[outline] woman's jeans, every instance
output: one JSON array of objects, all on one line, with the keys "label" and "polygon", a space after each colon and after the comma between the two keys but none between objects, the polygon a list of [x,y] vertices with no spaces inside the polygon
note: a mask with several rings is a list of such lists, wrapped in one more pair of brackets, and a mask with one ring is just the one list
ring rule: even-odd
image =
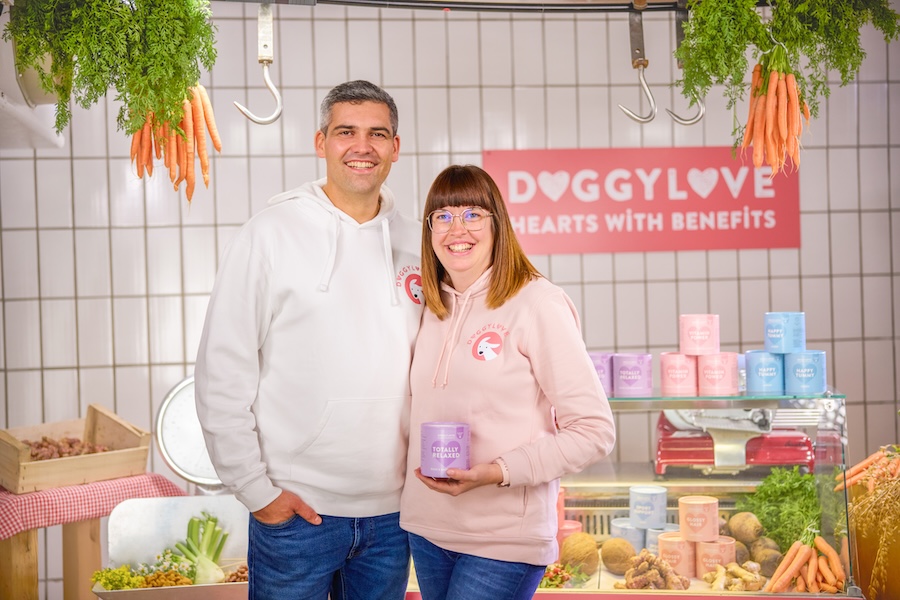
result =
[{"label": "woman's jeans", "polygon": [[418,583],[423,600],[531,600],[545,572],[545,567],[490,559],[444,550],[420,536],[410,533],[409,540]]},{"label": "woman's jeans", "polygon": [[399,527],[399,512],[387,515],[363,518],[345,518],[322,515],[321,525],[312,525],[298,516],[277,525],[262,524],[250,515],[248,547],[249,600],[327,600],[356,600],[403,600],[407,589],[409,570],[408,534]]}]

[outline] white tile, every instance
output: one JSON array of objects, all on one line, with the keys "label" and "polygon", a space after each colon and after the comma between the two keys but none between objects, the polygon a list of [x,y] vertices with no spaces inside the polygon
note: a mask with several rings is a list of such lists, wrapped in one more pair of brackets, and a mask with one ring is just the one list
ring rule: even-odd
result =
[{"label": "white tile", "polygon": [[415,84],[414,75],[415,71],[414,62],[413,27],[410,22],[402,21],[382,21],[381,26],[381,61],[383,72],[383,85],[388,88],[392,87],[411,86]]},{"label": "white tile", "polygon": [[78,299],[77,304],[78,330],[78,347],[79,367],[109,366],[113,362],[112,341],[112,323],[111,300],[107,298],[98,298],[96,299]]},{"label": "white tile", "polygon": [[110,294],[111,286],[110,261],[110,231],[105,229],[76,229],[74,238],[75,246],[75,262],[76,284],[79,296],[105,296]]},{"label": "white tile", "polygon": [[860,264],[860,215],[852,213],[830,213],[830,228],[832,233],[831,244],[831,273],[836,274],[853,274],[859,272]]},{"label": "white tile", "polygon": [[645,278],[644,259],[644,254],[640,253],[618,253],[613,255],[613,263],[615,271],[615,279],[617,282],[628,281],[641,281]]},{"label": "white tile", "polygon": [[[720,315],[720,343],[723,345],[740,343],[739,324],[738,316],[736,311],[739,299],[739,286],[736,280],[709,281],[710,313]],[[687,312],[682,310],[683,315]]]},{"label": "white tile", "polygon": [[[216,35],[217,40],[227,40],[227,43],[220,43],[216,44],[217,58],[211,74],[212,80],[217,87],[242,87],[246,85],[246,80],[244,67],[248,53],[257,56],[257,39],[255,34],[250,40],[246,39],[246,32],[243,20],[227,20],[223,19],[215,21],[218,28]],[[259,76],[259,73],[254,71],[254,76]]]},{"label": "white tile", "polygon": [[79,389],[81,400],[81,409],[83,415],[85,413],[89,404],[96,403],[111,409],[114,407],[114,382],[113,369],[109,367],[103,368],[84,368],[80,369],[80,385]]},{"label": "white tile", "polygon": [[[399,122],[398,127],[398,131],[401,141],[401,160],[406,156],[411,155],[417,151],[416,140],[418,128],[415,116],[416,110],[416,89],[411,87],[400,87],[387,90],[393,98],[398,109]],[[428,126],[424,122],[423,127]]]},{"label": "white tile", "polygon": [[545,67],[542,49],[544,45],[544,38],[541,21],[513,21],[512,26],[512,53],[513,81],[516,86],[533,85],[543,85],[545,81]]},{"label": "white tile", "polygon": [[[317,174],[317,157],[287,157],[284,159],[285,177],[285,189],[288,190],[298,187],[304,183],[309,181],[313,181],[319,178]],[[392,173],[396,171],[398,167],[398,163],[394,163],[392,167]],[[246,179],[241,184],[246,187]],[[388,183],[393,191],[395,187]],[[217,221],[221,222],[220,215]]]},{"label": "white tile", "polygon": [[630,53],[629,25],[627,19],[610,19],[606,29],[606,33],[604,37],[609,53],[609,76],[608,83],[614,85],[630,85],[638,86],[638,72],[632,65]]},{"label": "white tile", "polygon": [[575,87],[551,87],[546,90],[547,106],[546,110],[547,120],[547,148],[556,148],[565,149],[578,147],[580,127],[578,120],[578,99]]},{"label": "white tile", "polygon": [[[250,154],[254,156],[280,154],[283,142],[282,137],[281,120],[265,126],[253,123],[248,124],[248,142]],[[264,89],[248,89],[248,102],[247,107],[253,114],[263,117],[271,115],[275,108],[275,102],[268,90]]]},{"label": "white tile", "polygon": [[249,166],[247,159],[240,159],[224,158],[219,161],[219,169],[218,180],[219,190],[215,197],[217,222],[223,224],[232,224],[237,225],[242,224],[250,217]]},{"label": "white tile", "polygon": [[839,339],[853,339],[862,337],[861,281],[859,277],[841,277],[832,279],[832,291],[834,322],[834,338]]},{"label": "white tile", "polygon": [[679,314],[706,314],[710,313],[710,281],[700,280],[702,281],[678,281],[678,294],[677,298]]},{"label": "white tile", "polygon": [[[676,271],[676,253],[672,252],[653,252],[645,254],[646,274],[646,279],[654,281],[669,281],[675,279]],[[670,296],[669,301],[675,296]]]},{"label": "white tile", "polygon": [[148,325],[147,302],[145,298],[113,298],[113,326],[114,358],[115,364],[123,365],[144,364],[148,362]]},{"label": "white tile", "polygon": [[888,85],[884,83],[859,83],[859,145],[879,145],[886,144],[888,139],[888,131],[884,124],[888,116]]},{"label": "white tile", "polygon": [[[732,146],[733,142],[732,134],[733,126],[733,117],[731,109],[726,108],[727,101],[724,95],[724,89],[720,86],[713,86],[710,92],[704,100],[706,108],[706,112],[701,122],[703,126],[704,138],[706,145]],[[686,116],[692,116],[695,112],[690,112]],[[667,118],[669,116],[660,109]]]},{"label": "white tile", "polygon": [[759,249],[738,250],[738,267],[741,278],[750,277],[767,277],[769,274],[769,261],[768,250]]},{"label": "white tile", "polygon": [[608,87],[591,87],[579,86],[577,91],[578,117],[578,147],[595,148],[604,148],[610,146],[610,137],[609,124],[610,120]]},{"label": "white tile", "polygon": [[40,370],[32,370],[28,371],[10,371],[6,373],[7,396],[12,400],[7,403],[8,416],[8,427],[13,428],[37,425],[43,423],[42,414],[42,379]]},{"label": "white tile", "polygon": [[778,308],[778,304],[770,303],[770,285],[767,280],[755,279],[741,279],[739,286],[740,306],[741,310],[739,316],[740,332],[739,341],[745,344],[749,341],[756,343],[763,342],[763,322],[764,314],[768,309],[779,310],[789,310],[785,308]]},{"label": "white tile", "polygon": [[[892,312],[891,281],[889,276],[866,276],[862,278],[863,292],[862,306],[863,324],[863,335],[868,338],[883,337],[885,333],[891,331],[894,316]],[[842,318],[837,314],[835,318]]]},{"label": "white tile", "polygon": [[822,175],[829,172],[828,153],[823,150],[804,148],[801,152],[801,166],[799,170],[800,182],[800,211],[823,210],[828,207],[829,197],[828,177]]},{"label": "white tile", "polygon": [[515,88],[514,93],[515,117],[515,145],[517,149],[534,149],[546,147],[546,135],[547,131],[545,102],[543,90],[539,88]]},{"label": "white tile", "polygon": [[[645,71],[645,76],[649,84],[661,92],[664,88],[659,87],[670,85],[674,78],[672,71],[674,61],[672,57],[672,51],[675,42],[671,38],[674,33],[672,24],[667,20],[657,20],[642,18],[645,43],[644,49],[649,65]],[[630,44],[621,48],[630,48]]]},{"label": "white tile", "polygon": [[124,295],[140,295],[146,293],[146,256],[144,230],[137,228],[121,228],[110,231],[111,241],[112,273],[113,294],[117,296]]},{"label": "white tile", "polygon": [[315,20],[328,19],[343,20],[346,16],[346,8],[339,5],[316,5],[312,11],[312,15]]},{"label": "white tile", "polygon": [[832,296],[830,279],[823,277],[805,277],[801,282],[801,290],[803,301],[803,310],[805,314],[807,339],[829,339],[833,338],[832,319]]},{"label": "white tile", "polygon": [[182,304],[180,296],[165,296],[148,298],[149,320],[150,363],[156,363],[184,362],[184,344],[183,335]]},{"label": "white tile", "polygon": [[313,90],[308,89],[285,89],[282,93],[285,108],[281,117],[284,149],[285,155],[293,155],[300,154],[307,155],[314,154],[314,138],[318,123],[318,113]]},{"label": "white tile", "polygon": [[545,53],[544,61],[547,66],[546,79],[546,85],[574,85],[578,83],[577,72],[576,43],[576,27],[575,20],[566,20],[557,21],[544,21],[544,35],[547,42],[544,49]]},{"label": "white tile", "polygon": [[6,369],[28,369],[41,367],[41,358],[40,307],[38,301],[14,301],[5,300],[5,327]]},{"label": "white tile", "polygon": [[616,447],[622,462],[630,462],[647,463],[653,458],[650,452],[650,438],[647,433],[650,429],[650,417],[645,413],[635,413],[623,412],[616,415],[618,430],[629,434],[618,437]]},{"label": "white tile", "polygon": [[799,275],[800,258],[800,253],[799,249],[772,249],[768,251],[769,255],[769,271],[772,276],[795,276]]},{"label": "white tile", "polygon": [[[900,236],[892,236],[891,240],[892,246],[891,256],[892,256],[893,273],[900,272]],[[893,212],[891,215],[891,227],[892,231],[900,231],[900,214]]]},{"label": "white tile", "polygon": [[[181,218],[180,206],[183,201],[181,195],[175,191],[166,171],[161,167],[159,173],[155,172],[151,178],[145,180],[146,197],[145,212],[147,225],[157,226],[162,225],[179,225]],[[197,187],[201,190],[203,185],[200,173],[199,162],[196,166]],[[214,172],[215,163],[212,163],[210,170]],[[180,186],[183,190],[186,184]]]},{"label": "white tile", "polygon": [[650,113],[650,109],[636,80],[634,85],[626,85],[611,87],[609,103],[610,119],[610,144],[614,147],[637,147],[642,146],[643,126],[630,118],[619,108],[620,104],[639,115],[645,116]]},{"label": "white tile", "polygon": [[805,276],[827,274],[829,273],[829,248],[830,248],[828,215],[822,214],[801,214],[800,218],[801,230],[801,246],[800,250],[801,266],[801,271]]},{"label": "white tile", "polygon": [[[866,56],[860,67],[857,77],[859,82],[884,81],[888,72],[888,65],[887,45],[884,38],[884,34],[876,29],[870,22],[860,27],[860,43]],[[896,2],[894,2],[893,11],[897,10]]]},{"label": "white tile", "polygon": [[183,250],[181,244],[181,228],[164,227],[166,228],[149,228],[146,233],[147,257],[148,293],[152,295],[167,294],[179,294],[182,290],[181,283],[183,275],[181,269],[181,261]]},{"label": "white tile", "polygon": [[897,428],[896,421],[897,409],[893,401],[883,398],[881,402],[874,403],[867,387],[867,395],[865,407],[866,418],[865,422],[866,428],[866,449],[876,449],[882,446],[895,443],[891,441],[897,439]]},{"label": "white tile", "polygon": [[448,118],[448,88],[438,87],[440,88],[418,88],[416,96],[416,119],[419,124],[428,126],[420,127],[417,142],[417,146],[420,152],[448,152],[450,148],[450,136]]},{"label": "white tile", "polygon": [[583,300],[583,286],[580,284],[573,283],[571,284],[560,284],[559,286],[572,302],[575,307],[576,313],[580,316],[583,312],[584,305]]},{"label": "white tile", "polygon": [[216,258],[215,229],[211,227],[192,227],[181,230],[183,252],[178,257],[182,262],[183,267],[184,293],[210,293],[213,285],[216,272]]},{"label": "white tile", "polygon": [[20,231],[5,231],[2,236],[3,290],[4,299],[27,298],[36,298],[39,293],[37,238],[35,230],[24,230]]},{"label": "white tile", "polygon": [[119,417],[140,428],[151,431],[153,421],[150,409],[149,386],[149,366],[129,366],[115,367],[115,382],[116,412]]},{"label": "white tile", "polygon": [[268,199],[284,190],[283,181],[283,166],[280,158],[250,158],[251,213],[255,214],[267,206]]},{"label": "white tile", "polygon": [[102,99],[98,105],[97,110],[105,110],[106,124],[106,140],[107,148],[106,153],[109,157],[124,158],[130,157],[130,148],[132,139],[123,132],[125,131],[118,128],[118,121],[120,117],[124,119],[125,112],[123,103],[115,98],[115,94],[107,94],[105,102],[105,109],[99,108],[103,103]]},{"label": "white tile", "polygon": [[109,225],[109,192],[107,174],[107,161],[103,158],[98,159],[76,159],[72,161],[74,223],[75,227],[100,227]]},{"label": "white tile", "polygon": [[144,224],[144,189],[143,180],[138,179],[127,159],[110,159],[109,164],[110,194],[110,223],[115,226],[135,226]]},{"label": "white tile", "polygon": [[614,286],[606,283],[600,284],[584,284],[584,291],[585,306],[582,316],[582,324],[585,334],[585,342],[590,347],[600,347],[613,348],[616,344],[616,328],[618,320],[615,313]]},{"label": "white tile", "polygon": [[442,21],[429,21],[417,21],[413,24],[414,38],[415,82],[417,86],[446,86],[448,82],[448,61],[446,24]]},{"label": "white tile", "polygon": [[[6,364],[6,341],[4,336],[0,334],[0,364]],[[0,379],[0,414],[1,416],[5,407],[5,398],[2,392],[4,382],[1,376]],[[0,327],[3,327],[5,316],[4,311],[0,309]],[[3,418],[0,416],[0,427],[3,427]]]},{"label": "white tile", "polygon": [[614,288],[616,307],[615,311],[616,315],[617,331],[616,339],[617,345],[632,348],[646,346],[648,338],[647,329],[647,313],[645,289],[643,283],[617,283]]},{"label": "white tile", "polygon": [[613,281],[613,254],[603,254],[589,253],[582,255],[582,265],[583,278],[585,282],[609,282]]},{"label": "white tile", "polygon": [[[897,145],[900,141],[900,120],[891,117],[888,124],[888,135],[890,144]],[[890,109],[892,113],[896,112],[898,104],[900,104],[900,84],[896,83],[889,83],[888,92],[890,100]],[[891,62],[894,63],[900,63],[900,59]]]},{"label": "white tile", "polygon": [[859,148],[859,171],[860,209],[889,209],[890,195],[890,179],[889,154],[887,148]]},{"label": "white tile", "polygon": [[859,208],[858,169],[858,158],[856,149],[831,149],[828,156],[829,170],[829,206],[832,210],[855,209]]},{"label": "white tile", "polygon": [[36,165],[37,177],[38,222],[41,227],[71,227],[73,222],[71,162],[67,160],[57,160],[38,160]]},{"label": "white tile", "polygon": [[720,250],[716,251],[712,251],[708,253],[707,261],[709,277],[713,278],[726,277],[736,277],[738,272],[738,255],[737,251],[727,250]]},{"label": "white tile", "polygon": [[608,23],[603,20],[589,20],[580,18],[576,20],[575,29],[577,69],[577,77],[580,85],[590,84],[595,85],[608,83],[609,79],[608,68],[609,54],[606,42],[608,38],[607,29]]},{"label": "white tile", "polygon": [[43,358],[42,366],[46,368],[69,367],[77,366],[77,360],[76,339],[77,335],[76,326],[75,300],[46,300],[41,303],[42,339]]},{"label": "white tile", "polygon": [[189,362],[195,362],[206,314],[208,303],[208,296],[186,296],[184,299],[184,315],[185,359]]},{"label": "white tile", "polygon": [[37,207],[35,184],[35,162],[31,160],[0,160],[0,222],[4,229],[36,227]]},{"label": "white tile", "polygon": [[676,348],[678,344],[678,317],[676,305],[673,301],[677,293],[677,286],[675,282],[648,282],[647,287],[647,326],[650,345]]},{"label": "white tile", "polygon": [[245,156],[248,152],[248,133],[250,126],[255,126],[234,106],[233,101],[248,107],[247,92],[242,89],[225,88],[227,89],[210,89],[209,94],[215,110],[215,117],[217,126],[222,142],[222,149],[221,156]]},{"label": "white tile", "polygon": [[553,255],[549,256],[550,266],[550,280],[559,285],[565,283],[581,283],[582,279],[581,270],[581,255],[569,254],[565,255]]},{"label": "white tile", "polygon": [[[297,86],[310,86],[313,82],[313,33],[311,21],[307,20],[279,19],[277,23],[278,31],[276,42],[279,48],[279,53],[276,58],[278,62],[272,63],[278,67],[282,87]],[[365,29],[354,22],[349,22],[348,27],[350,33],[351,55],[351,64],[355,61],[368,60],[364,57],[354,56],[352,49],[355,42],[370,42]],[[281,89],[283,95],[287,89]],[[369,47],[378,47],[374,45]]]},{"label": "white tile", "polygon": [[833,146],[854,145],[858,144],[857,125],[857,119],[847,118],[847,115],[858,115],[857,85],[852,83],[845,87],[838,87],[832,86],[828,99],[822,103],[821,108],[827,108],[827,115],[828,143]]},{"label": "white tile", "polygon": [[479,22],[472,20],[464,21],[448,21],[447,26],[447,39],[448,79],[450,86],[469,86],[478,85],[481,80],[479,50],[482,42],[479,38]]},{"label": "white tile", "polygon": [[860,213],[862,235],[861,239],[862,267],[862,273],[889,273],[891,269],[891,235],[889,215],[885,212]]},{"label": "white tile", "polygon": [[108,117],[104,101],[87,109],[82,108],[76,103],[71,103],[72,117],[70,126],[71,142],[71,152],[73,158],[101,157],[105,158],[107,147],[106,143]]},{"label": "white tile", "polygon": [[43,230],[39,232],[40,282],[41,296],[45,298],[54,297],[73,297],[75,292],[74,261],[74,251],[73,230]]},{"label": "white tile", "polygon": [[[489,150],[509,150],[515,148],[513,115],[514,117],[512,90],[508,88],[495,89],[484,88],[482,94],[482,104],[484,129],[483,133],[484,149]],[[898,203],[900,205],[900,193],[897,193]]]},{"label": "white tile", "polygon": [[[799,277],[771,279],[769,284],[770,288],[771,306],[779,311],[801,311],[801,281]],[[760,329],[760,341],[763,341],[763,333]]]},{"label": "white tile", "polygon": [[481,120],[480,89],[472,86],[467,88],[449,88],[449,124],[450,146],[455,152],[480,152],[482,148],[481,139],[482,125]]},{"label": "white tile", "polygon": [[512,23],[506,19],[501,21],[483,21],[479,22],[480,40],[480,46],[481,84],[487,86],[509,86],[512,82]]},{"label": "white tile", "polygon": [[[863,402],[865,398],[864,379],[862,375],[864,366],[862,341],[854,340],[852,341],[834,341],[834,352],[826,355],[826,366],[828,371],[827,380],[833,387],[847,396],[848,401],[852,398],[854,402]],[[853,428],[853,423],[848,412],[848,426]]]},{"label": "white tile", "polygon": [[[891,178],[890,204],[891,208],[900,207],[900,178],[896,177]],[[896,152],[890,152],[890,159],[891,163],[890,170],[891,173],[895,173],[900,172],[900,153]]]},{"label": "white tile", "polygon": [[681,251],[676,253],[677,269],[679,279],[688,278],[706,278],[707,274],[707,253],[704,251]]}]

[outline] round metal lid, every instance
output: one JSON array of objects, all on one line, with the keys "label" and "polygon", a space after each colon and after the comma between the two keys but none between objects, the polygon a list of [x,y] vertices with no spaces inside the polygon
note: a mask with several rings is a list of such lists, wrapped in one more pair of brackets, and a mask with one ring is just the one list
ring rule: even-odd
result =
[{"label": "round metal lid", "polygon": [[222,486],[209,457],[196,410],[194,391],[194,379],[192,374],[180,382],[167,394],[160,407],[157,417],[156,438],[161,453],[167,465],[177,474],[189,482],[205,488],[213,488]]}]

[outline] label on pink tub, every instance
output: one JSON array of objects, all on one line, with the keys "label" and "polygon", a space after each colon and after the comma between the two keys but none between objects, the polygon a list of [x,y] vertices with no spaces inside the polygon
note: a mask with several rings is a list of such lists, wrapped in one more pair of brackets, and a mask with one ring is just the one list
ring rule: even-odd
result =
[{"label": "label on pink tub", "polygon": [[679,353],[690,355],[700,355],[718,353],[720,348],[719,335],[719,314],[685,314],[679,316]]},{"label": "label on pink tub", "polygon": [[697,357],[673,352],[662,352],[660,356],[660,390],[662,396],[696,396],[698,391],[697,368]]},{"label": "label on pink tub", "polygon": [[614,395],[620,397],[648,397],[652,395],[652,355],[644,353],[631,354],[627,353],[615,353],[613,357],[613,385]]},{"label": "label on pink tub", "polygon": [[735,395],[739,394],[738,359],[736,352],[724,352],[715,354],[697,356],[698,382],[698,391],[700,396],[712,396]]}]

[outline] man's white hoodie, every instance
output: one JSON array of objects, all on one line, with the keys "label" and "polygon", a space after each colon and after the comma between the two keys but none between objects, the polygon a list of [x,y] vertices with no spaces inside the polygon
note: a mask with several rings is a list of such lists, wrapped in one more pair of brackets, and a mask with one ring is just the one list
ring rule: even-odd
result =
[{"label": "man's white hoodie", "polygon": [[240,229],[224,253],[210,301],[195,368],[196,405],[209,453],[220,479],[252,513],[266,506],[285,489],[298,495],[320,514],[345,517],[375,516],[398,511],[405,470],[409,420],[409,365],[423,306],[420,271],[421,224],[398,213],[391,192],[383,186],[378,216],[362,225],[335,207],[323,191],[324,179],[279,195]]}]

